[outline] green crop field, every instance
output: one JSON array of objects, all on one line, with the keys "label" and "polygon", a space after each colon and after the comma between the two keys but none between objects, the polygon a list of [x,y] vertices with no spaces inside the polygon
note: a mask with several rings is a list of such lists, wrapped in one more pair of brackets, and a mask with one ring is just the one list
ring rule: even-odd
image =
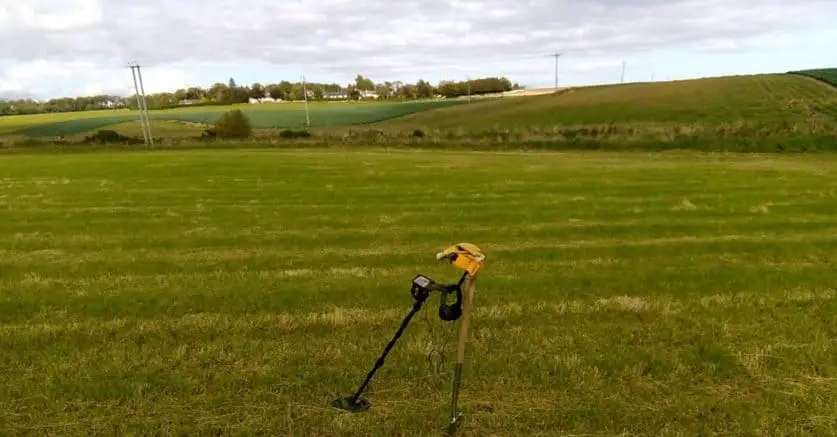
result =
[{"label": "green crop field", "polygon": [[[355,415],[332,410],[331,399],[350,394],[365,376],[411,306],[410,281],[417,272],[451,283],[459,272],[434,260],[436,251],[463,240],[479,245],[488,255],[476,296],[459,404],[466,415],[462,436],[527,435],[834,435],[837,431],[837,302],[833,269],[837,242],[837,156],[566,153],[562,154],[340,151],[213,151],[2,156],[0,169],[0,435],[188,435],[399,436],[441,435],[448,414],[455,327],[435,318],[438,300],[433,297],[407,329],[368,389],[371,410]],[[448,354],[440,370],[428,361],[431,340]]]},{"label": "green crop field", "polygon": [[837,68],[833,68],[829,69],[821,69],[805,70],[790,72],[793,74],[801,75],[810,77],[821,81],[837,87]]},{"label": "green crop field", "polygon": [[[0,135],[19,135],[35,137],[79,134],[138,119],[138,112],[125,110],[108,110],[83,112],[0,117]],[[310,103],[309,112],[312,127],[352,126],[381,121],[417,112],[443,107],[460,105],[466,102],[454,100],[435,100],[391,103],[387,102],[351,103],[344,102],[322,103]],[[269,104],[182,108],[149,112],[152,121],[180,121],[207,124],[211,124],[225,112],[234,109],[242,109],[250,118],[255,129],[283,128],[297,128],[306,125],[305,105],[297,103],[284,103],[282,104]]]},{"label": "green crop field", "polygon": [[405,127],[425,126],[430,128],[475,130],[503,128],[508,129],[524,129],[559,125],[632,124],[640,125],[671,124],[709,126],[742,122],[753,122],[770,124],[819,122],[837,126],[837,89],[806,77],[776,74],[772,75],[735,76],[682,81],[600,86],[571,89],[558,95],[548,95],[514,99],[501,99],[453,108],[446,108],[407,116],[378,124],[382,126]]}]

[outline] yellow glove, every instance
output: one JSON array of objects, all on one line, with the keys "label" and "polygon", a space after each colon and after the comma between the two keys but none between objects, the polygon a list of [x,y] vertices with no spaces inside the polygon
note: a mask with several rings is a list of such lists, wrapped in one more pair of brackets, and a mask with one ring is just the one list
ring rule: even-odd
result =
[{"label": "yellow glove", "polygon": [[478,271],[482,266],[485,257],[480,248],[470,243],[461,243],[451,246],[436,254],[437,260],[447,260],[457,267],[467,271],[471,277],[475,276]]}]

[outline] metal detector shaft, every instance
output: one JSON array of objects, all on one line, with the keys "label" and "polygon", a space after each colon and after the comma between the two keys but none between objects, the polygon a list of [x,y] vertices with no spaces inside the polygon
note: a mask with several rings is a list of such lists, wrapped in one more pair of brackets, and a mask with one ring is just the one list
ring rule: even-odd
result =
[{"label": "metal detector shaft", "polygon": [[394,336],[386,346],[382,354],[377,360],[374,366],[368,374],[364,381],[352,397],[351,401],[353,404],[357,404],[359,398],[378,369],[383,366],[386,357],[396,342],[408,325],[412,318],[421,308],[428,295],[424,294],[415,300],[413,307],[406,317],[404,318],[400,327]]}]

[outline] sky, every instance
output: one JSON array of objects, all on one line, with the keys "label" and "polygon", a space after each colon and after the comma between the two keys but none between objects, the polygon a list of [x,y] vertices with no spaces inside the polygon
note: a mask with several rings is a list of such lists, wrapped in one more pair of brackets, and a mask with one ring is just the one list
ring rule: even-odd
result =
[{"label": "sky", "polygon": [[377,81],[465,80],[469,77],[503,76],[530,88],[555,86],[555,59],[551,53],[563,53],[558,59],[559,87],[621,82],[624,64],[624,81],[671,80],[734,74],[752,74],[837,66],[837,1],[829,0],[375,0],[121,0],[0,0],[0,97],[46,98],[102,94],[131,95],[134,86],[128,61],[141,64],[146,93],[169,91],[188,86],[207,86],[234,78],[238,84],[275,83],[281,80],[350,83],[358,73]]}]

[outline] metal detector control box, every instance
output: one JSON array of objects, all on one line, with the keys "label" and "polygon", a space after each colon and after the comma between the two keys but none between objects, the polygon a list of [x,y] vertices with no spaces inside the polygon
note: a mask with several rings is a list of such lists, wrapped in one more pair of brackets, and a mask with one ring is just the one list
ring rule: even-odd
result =
[{"label": "metal detector control box", "polygon": [[413,284],[414,284],[424,289],[425,289],[429,290],[435,282],[431,279],[426,276],[422,275],[417,275],[413,280]]}]

